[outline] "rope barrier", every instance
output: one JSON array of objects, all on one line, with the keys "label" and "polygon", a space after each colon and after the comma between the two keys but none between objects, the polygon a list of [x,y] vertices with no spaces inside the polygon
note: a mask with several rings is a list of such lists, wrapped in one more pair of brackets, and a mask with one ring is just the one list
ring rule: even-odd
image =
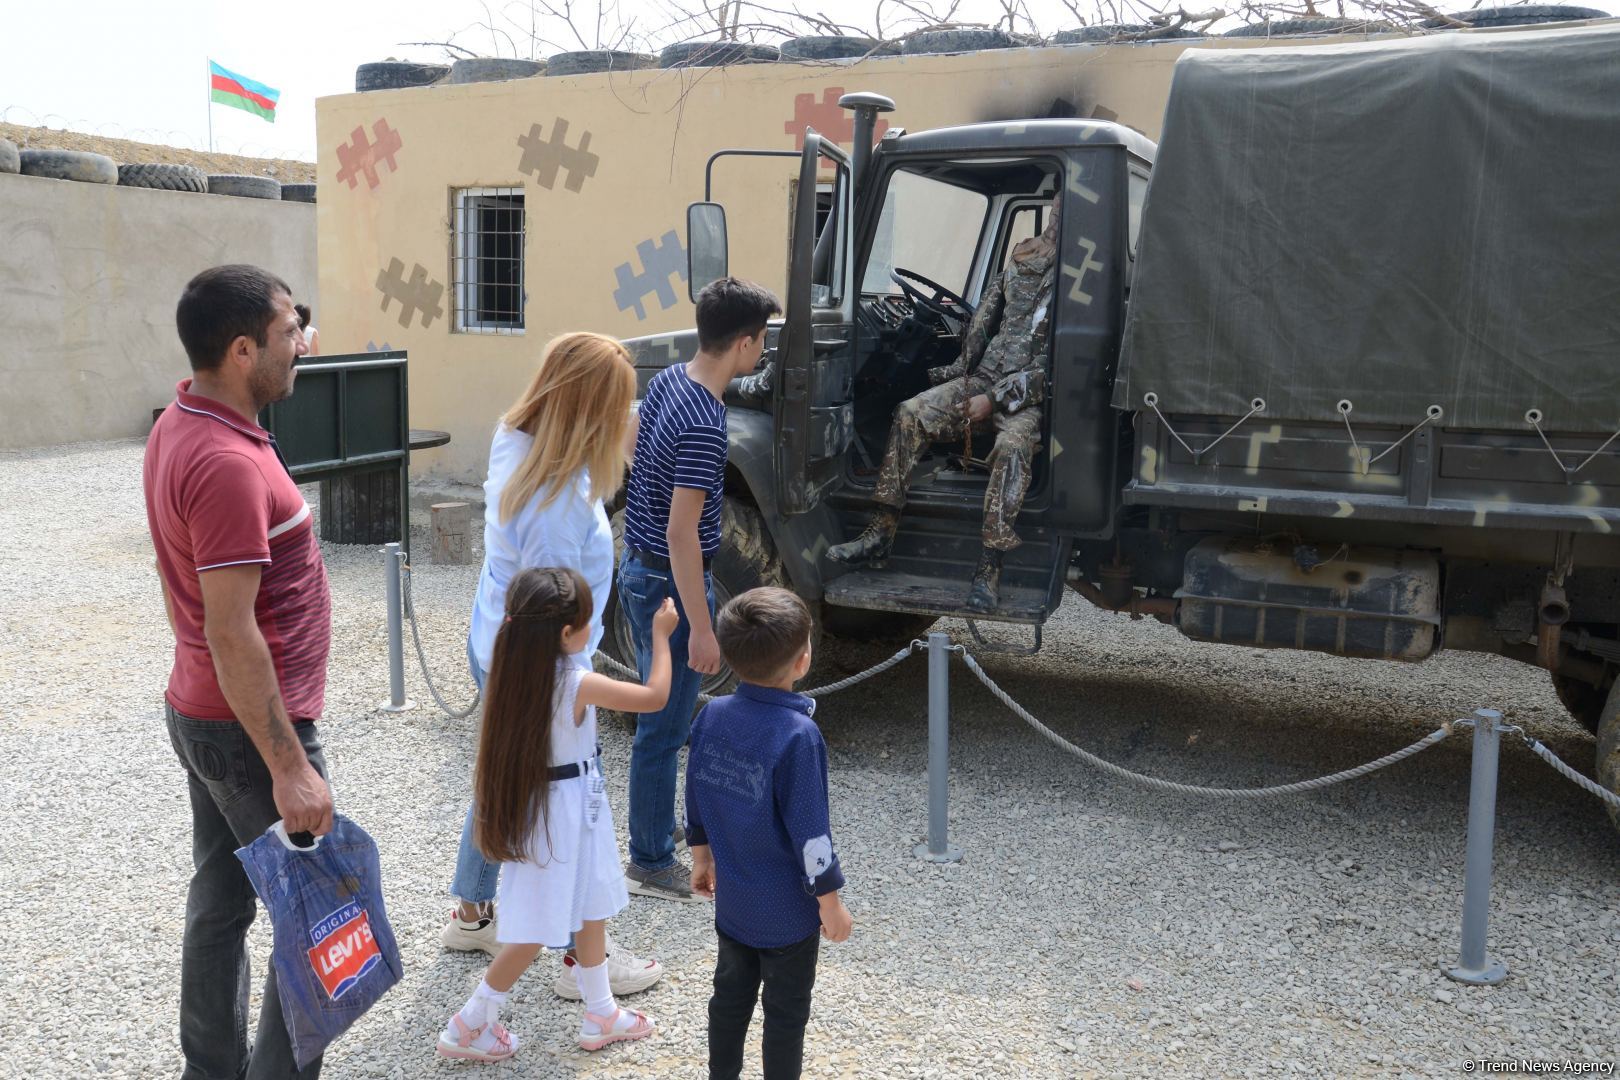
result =
[{"label": "rope barrier", "polygon": [[[856,674],[823,686],[800,692],[813,698],[837,692],[867,680],[901,663],[917,650],[927,647],[921,640],[914,640],[905,647],[886,659]],[[628,679],[640,681],[639,673],[599,650],[596,658],[604,667]],[[714,695],[700,694],[698,700],[700,704],[706,704],[714,700]]]},{"label": "rope barrier", "polygon": [[445,702],[435,685],[430,673],[419,631],[414,607],[413,592],[411,586],[413,574],[409,563],[402,563],[403,573],[403,610],[410,625],[412,637],[422,674],[431,696],[440,709],[451,719],[463,719],[473,714],[481,702],[481,691],[476,691],[472,700],[466,708],[458,711]]},{"label": "rope barrier", "polygon": [[1620,809],[1620,795],[1598,784],[1581,774],[1566,763],[1539,741],[1520,731],[1519,733],[1530,750],[1567,779],[1615,808]]},{"label": "rope barrier", "polygon": [[972,673],[1007,707],[1056,747],[1114,776],[1148,788],[1180,794],[1235,799],[1251,799],[1299,794],[1357,778],[1397,763],[1437,744],[1452,734],[1454,724],[1448,723],[1411,745],[1358,767],[1314,779],[1264,788],[1219,788],[1176,783],[1134,772],[1097,756],[1071,743],[1043,724],[1019,704],[986,673],[974,657],[959,646],[954,646]]}]

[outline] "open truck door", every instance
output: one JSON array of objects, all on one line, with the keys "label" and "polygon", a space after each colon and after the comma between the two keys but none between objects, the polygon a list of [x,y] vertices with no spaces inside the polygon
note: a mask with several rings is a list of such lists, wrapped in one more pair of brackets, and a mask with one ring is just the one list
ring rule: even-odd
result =
[{"label": "open truck door", "polygon": [[[777,350],[778,377],[774,383],[774,417],[776,441],[775,495],[780,514],[802,514],[816,506],[826,492],[840,484],[845,472],[844,457],[853,439],[853,326],[856,291],[853,276],[851,159],[838,146],[812,131],[805,136],[793,208],[786,312]],[[831,204],[823,227],[817,232],[818,182],[829,167],[832,181]]]}]

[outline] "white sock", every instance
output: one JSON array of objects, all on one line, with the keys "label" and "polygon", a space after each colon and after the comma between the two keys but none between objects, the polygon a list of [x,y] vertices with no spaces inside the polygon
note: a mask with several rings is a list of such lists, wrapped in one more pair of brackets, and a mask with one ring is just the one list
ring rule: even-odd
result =
[{"label": "white sock", "polygon": [[476,1030],[493,1022],[498,1016],[500,1008],[506,1001],[510,992],[499,992],[490,987],[487,981],[481,981],[480,985],[460,1011],[461,1020],[470,1028]]},{"label": "white sock", "polygon": [[610,988],[608,966],[605,961],[596,967],[587,967],[580,963],[576,967],[578,983],[587,1013],[611,1020],[616,1011],[617,1007]]}]

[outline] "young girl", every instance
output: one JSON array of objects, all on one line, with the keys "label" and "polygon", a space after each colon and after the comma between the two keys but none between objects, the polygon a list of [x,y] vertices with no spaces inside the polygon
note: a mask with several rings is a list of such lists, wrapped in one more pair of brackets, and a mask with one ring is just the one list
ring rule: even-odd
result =
[{"label": "young girl", "polygon": [[578,984],[586,1007],[578,1042],[586,1051],[652,1034],[655,1024],[643,1013],[618,1008],[610,989],[605,949],[605,922],[628,904],[598,753],[595,710],[599,706],[630,713],[656,711],[668,700],[671,672],[669,638],[679,619],[671,601],[654,618],[652,664],[646,686],[616,681],[581,668],[573,659],[592,639],[593,597],[584,577],[572,568],[529,568],[515,575],[507,592],[504,620],[496,635],[474,780],[476,846],[493,862],[505,864],[498,889],[500,950],[471,999],[449,1020],[437,1043],[440,1056],[493,1063],[513,1056],[519,1041],[496,1018],[514,983],[544,947],[565,948],[572,933],[578,960]]}]

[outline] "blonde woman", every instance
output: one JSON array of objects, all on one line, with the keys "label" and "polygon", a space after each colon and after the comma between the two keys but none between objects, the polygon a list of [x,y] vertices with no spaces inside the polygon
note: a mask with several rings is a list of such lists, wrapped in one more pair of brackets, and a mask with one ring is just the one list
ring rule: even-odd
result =
[{"label": "blonde woman", "polygon": [[[499,422],[492,439],[485,491],[485,551],[468,640],[469,667],[481,689],[490,670],[496,634],[505,616],[506,595],[511,581],[526,567],[561,567],[577,571],[588,584],[593,601],[590,639],[576,657],[587,670],[602,635],[604,606],[613,588],[614,544],[603,501],[617,493],[625,473],[627,431],[636,390],[635,370],[628,351],[616,339],[579,331],[550,341],[528,386]],[[498,953],[494,907],[500,866],[485,859],[473,841],[473,809],[468,807],[451,892],[459,904],[440,937],[445,948]],[[608,961],[613,993],[624,996],[647,989],[661,977],[662,967],[610,947]],[[571,952],[554,987],[562,997],[579,999]]]}]

